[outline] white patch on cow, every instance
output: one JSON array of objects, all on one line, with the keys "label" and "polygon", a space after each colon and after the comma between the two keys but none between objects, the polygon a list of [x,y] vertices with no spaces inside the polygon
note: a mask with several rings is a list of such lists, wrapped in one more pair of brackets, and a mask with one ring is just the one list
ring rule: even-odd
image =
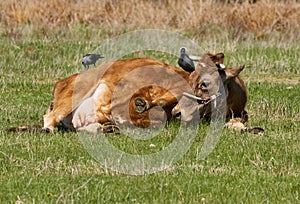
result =
[{"label": "white patch on cow", "polygon": [[108,93],[106,92],[108,88],[108,86],[104,83],[103,83],[99,84],[99,85],[95,91],[92,97],[95,99],[93,100],[96,100],[100,97],[104,96]]},{"label": "white patch on cow", "polygon": [[94,123],[96,122],[95,111],[94,106],[93,99],[94,98],[90,97],[83,101],[83,103],[74,111],[73,115],[74,114],[72,122],[74,128],[78,128],[86,126],[89,124]]},{"label": "white patch on cow", "polygon": [[47,118],[48,115],[48,114],[44,116],[43,119],[43,124],[44,122],[43,128],[46,129],[50,130],[50,132],[53,132],[54,128],[53,124],[52,126],[53,120],[51,120],[48,116]]},{"label": "white patch on cow", "polygon": [[101,124],[97,123],[93,123],[91,124],[90,124],[84,127],[78,128],[78,131],[84,131],[95,134],[99,132],[100,131],[102,131],[102,127]]},{"label": "white patch on cow", "polygon": [[213,100],[213,108],[216,109],[217,105],[217,101],[215,100]]},{"label": "white patch on cow", "polygon": [[102,95],[106,93],[107,87],[105,84],[100,84],[97,88],[92,96],[84,100],[81,104],[73,113],[74,116],[73,117],[72,123],[74,128],[77,128],[75,129],[82,127],[98,122],[96,118],[96,114],[95,103],[99,98]]},{"label": "white patch on cow", "polygon": [[221,69],[225,69],[226,66],[223,64],[219,64],[219,65]]},{"label": "white patch on cow", "polygon": [[125,120],[120,116],[113,116],[113,121],[117,124],[123,124],[127,121]]},{"label": "white patch on cow", "polygon": [[206,67],[205,63],[201,63],[199,64],[203,67]]}]

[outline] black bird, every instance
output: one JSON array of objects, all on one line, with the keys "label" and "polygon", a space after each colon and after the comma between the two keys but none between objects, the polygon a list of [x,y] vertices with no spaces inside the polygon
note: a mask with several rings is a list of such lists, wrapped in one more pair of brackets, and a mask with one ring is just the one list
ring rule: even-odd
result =
[{"label": "black bird", "polygon": [[183,47],[181,48],[180,49],[180,56],[178,60],[178,65],[183,69],[188,72],[192,72],[196,69],[195,68],[193,61],[188,55],[186,52],[188,50],[184,47]]},{"label": "black bird", "polygon": [[98,59],[103,58],[104,58],[104,57],[98,54],[87,54],[83,56],[82,63],[85,67],[86,68],[90,67],[89,66],[89,65],[94,64],[94,66],[96,66],[95,64]]}]

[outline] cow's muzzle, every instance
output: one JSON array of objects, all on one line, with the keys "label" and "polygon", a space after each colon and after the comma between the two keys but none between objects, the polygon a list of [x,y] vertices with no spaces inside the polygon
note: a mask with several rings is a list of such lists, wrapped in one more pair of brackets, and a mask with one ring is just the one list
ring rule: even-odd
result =
[{"label": "cow's muzzle", "polygon": [[[217,104],[217,100],[216,99],[222,94],[218,93],[213,95],[207,98],[202,98],[186,92],[183,93],[183,94],[187,99],[196,100],[198,105],[202,107],[206,107],[206,105],[212,102],[215,108]],[[180,107],[179,103],[178,105],[174,107],[172,111],[172,115],[178,119],[183,119],[181,118],[182,116],[181,109],[183,108],[183,109],[187,107],[181,107]],[[194,113],[190,112],[192,110],[187,110],[186,109],[184,118],[186,119],[190,117],[189,114],[193,114]],[[194,108],[190,107],[189,109],[193,109],[194,111]],[[196,110],[199,110],[199,107],[195,109]]]},{"label": "cow's muzzle", "polygon": [[199,104],[202,104],[207,105],[208,103],[216,101],[217,97],[219,97],[221,94],[219,92],[207,98],[203,99],[202,98],[186,92],[184,92],[183,95],[189,98],[197,100],[198,105]]}]

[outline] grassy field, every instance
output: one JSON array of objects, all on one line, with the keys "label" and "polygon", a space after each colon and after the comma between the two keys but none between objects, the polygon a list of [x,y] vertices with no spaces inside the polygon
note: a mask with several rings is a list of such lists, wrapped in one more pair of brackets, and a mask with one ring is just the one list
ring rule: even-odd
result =
[{"label": "grassy field", "polygon": [[[236,203],[300,203],[300,61],[299,16],[299,3],[292,1],[293,6],[288,7],[281,3],[268,4],[264,0],[258,5],[211,5],[212,1],[199,5],[193,0],[183,8],[193,10],[185,15],[172,20],[180,1],[161,1],[155,16],[152,10],[156,4],[140,1],[134,7],[145,9],[135,14],[141,19],[141,23],[128,17],[129,23],[124,21],[126,14],[120,11],[135,0],[127,1],[126,5],[116,4],[112,1],[102,1],[94,8],[89,8],[78,1],[75,5],[72,1],[47,1],[26,7],[24,2],[17,4],[7,0],[0,3],[2,8],[0,29],[0,67],[1,99],[0,120],[2,124],[0,131],[0,203]],[[194,142],[188,152],[170,168],[154,174],[142,176],[135,176],[118,173],[103,167],[87,152],[80,141],[77,133],[56,130],[55,134],[22,132],[16,133],[6,132],[7,128],[26,124],[39,125],[52,97],[51,90],[56,81],[71,74],[82,71],[81,59],[82,55],[96,50],[101,41],[135,29],[147,28],[147,26],[175,31],[193,39],[206,51],[215,52],[225,52],[225,64],[234,65],[245,64],[246,68],[241,75],[247,85],[249,98],[247,108],[249,115],[248,126],[256,125],[265,128],[266,132],[264,136],[235,132],[224,128],[222,136],[213,152],[204,160],[197,159],[209,127],[208,123],[201,123]],[[121,135],[108,135],[109,140],[117,144],[119,148],[127,152],[154,152],[167,145],[172,141],[177,125],[175,121],[161,133],[159,137],[144,141],[137,141]],[[225,9],[221,16],[228,13],[225,23],[221,26],[222,19],[213,18],[213,12],[200,15],[203,25],[194,17],[191,24],[183,25],[184,21],[200,9],[216,8],[216,12]],[[50,15],[47,9],[52,2],[58,14],[52,13],[52,19],[42,15]],[[96,12],[98,7],[112,15],[106,18]],[[78,10],[70,16],[69,9],[65,13],[59,12],[69,4],[70,9]],[[161,6],[170,6],[171,17],[161,10]],[[239,20],[245,22],[247,26],[241,27],[234,12],[241,14]],[[175,64],[176,60],[161,56],[160,60]],[[41,6],[46,12],[35,13],[36,6]],[[152,18],[156,23],[151,24],[143,20]],[[241,11],[248,11],[251,20]],[[63,21],[68,14],[72,21]],[[269,7],[263,14],[261,6]],[[164,17],[164,21],[157,21],[158,17]],[[272,27],[266,26],[273,19]],[[255,20],[257,27],[250,27]],[[149,147],[151,143],[156,144],[154,148]],[[113,16],[119,11],[121,16]],[[35,19],[32,23],[27,19]],[[34,14],[33,18],[26,17]],[[256,10],[255,14],[250,12]]]}]

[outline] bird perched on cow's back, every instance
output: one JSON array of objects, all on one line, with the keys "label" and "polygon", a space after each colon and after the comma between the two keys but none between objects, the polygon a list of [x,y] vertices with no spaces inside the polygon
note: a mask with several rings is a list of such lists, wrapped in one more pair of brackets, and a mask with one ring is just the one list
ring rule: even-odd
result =
[{"label": "bird perched on cow's back", "polygon": [[191,72],[195,70],[195,67],[192,59],[188,56],[187,51],[188,50],[184,47],[183,47],[181,48],[180,49],[180,56],[178,60],[178,65],[183,69],[188,72]]},{"label": "bird perched on cow's back", "polygon": [[94,64],[95,67],[97,65],[95,65],[97,60],[101,58],[105,58],[104,57],[98,54],[87,54],[85,55],[84,55],[82,59],[82,64],[86,67],[84,68],[88,68],[90,66],[88,65]]}]

